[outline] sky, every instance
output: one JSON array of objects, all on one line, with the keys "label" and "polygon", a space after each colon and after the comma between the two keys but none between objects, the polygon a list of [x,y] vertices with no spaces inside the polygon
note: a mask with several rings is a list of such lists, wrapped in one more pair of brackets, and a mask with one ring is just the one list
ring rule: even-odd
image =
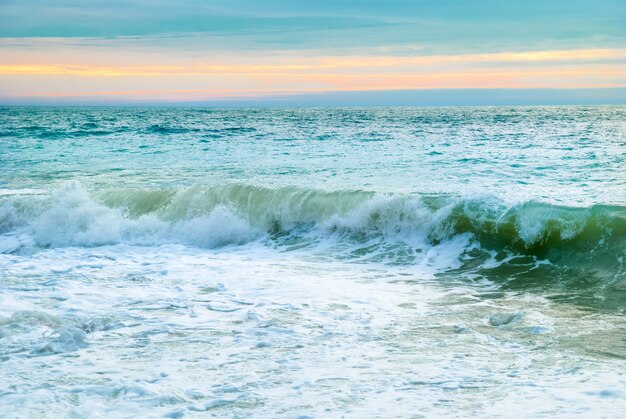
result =
[{"label": "sky", "polygon": [[130,0],[0,0],[0,103],[121,104],[130,103],[309,104],[392,105],[491,104],[626,103],[626,0],[536,0],[514,1],[492,0],[382,0],[254,0]]}]

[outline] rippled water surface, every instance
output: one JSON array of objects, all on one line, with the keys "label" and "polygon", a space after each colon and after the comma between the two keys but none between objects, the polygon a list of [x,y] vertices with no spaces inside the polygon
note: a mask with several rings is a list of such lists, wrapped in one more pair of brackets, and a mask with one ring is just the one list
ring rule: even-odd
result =
[{"label": "rippled water surface", "polygon": [[469,416],[510,417],[623,417],[626,401],[626,107],[310,109],[6,108],[0,108],[0,409],[5,417],[195,417],[406,417]]}]

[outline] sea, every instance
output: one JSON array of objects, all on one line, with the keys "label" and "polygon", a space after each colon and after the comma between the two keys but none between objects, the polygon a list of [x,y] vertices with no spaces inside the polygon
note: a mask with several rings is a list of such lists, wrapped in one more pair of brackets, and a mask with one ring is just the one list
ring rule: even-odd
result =
[{"label": "sea", "polygon": [[171,417],[347,418],[388,417],[625,417],[626,401],[626,106],[310,108],[110,107],[0,107],[0,416],[5,418],[42,417]]}]

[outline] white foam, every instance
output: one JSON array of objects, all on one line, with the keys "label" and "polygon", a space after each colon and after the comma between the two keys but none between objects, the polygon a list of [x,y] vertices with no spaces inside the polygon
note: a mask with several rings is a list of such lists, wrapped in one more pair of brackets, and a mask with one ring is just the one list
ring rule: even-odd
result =
[{"label": "white foam", "polygon": [[[624,407],[621,393],[610,392],[625,385],[620,359],[597,361],[575,345],[598,336],[608,346],[616,318],[608,313],[582,317],[576,308],[528,295],[502,293],[498,299],[481,299],[475,293],[494,290],[492,285],[449,284],[440,278],[429,279],[431,267],[455,266],[453,255],[468,245],[467,237],[459,236],[431,252],[422,265],[409,267],[318,260],[309,252],[280,252],[258,244],[214,250],[174,245],[151,247],[120,244],[93,249],[76,247],[50,249],[27,255],[0,255],[0,272],[19,281],[5,282],[0,298],[0,363],[0,410],[27,416],[43,415],[43,405],[50,405],[49,415],[66,416],[92,410],[113,416],[146,415],[156,416],[204,411],[222,416],[271,416],[283,411],[319,416],[338,410],[359,416],[404,416],[420,410],[439,417],[462,410],[494,414],[492,403],[538,413],[547,407],[570,413],[594,405],[611,414]],[[493,313],[524,313],[515,321],[491,324]],[[462,393],[456,404],[441,404],[441,399]],[[546,345],[555,350],[537,352]]]},{"label": "white foam", "polygon": [[[69,182],[53,192],[50,201],[36,218],[30,221],[17,221],[18,216],[14,208],[5,208],[2,216],[7,225],[22,225],[16,230],[32,237],[37,245],[46,247],[75,246],[99,246],[124,242],[150,245],[173,242],[209,247],[243,243],[258,237],[258,232],[224,206],[218,205],[207,215],[173,221],[165,221],[152,214],[143,215],[137,218],[130,218],[120,209],[107,207],[99,203],[77,182]],[[8,251],[14,250],[23,243],[13,235],[3,237],[2,248]]]}]

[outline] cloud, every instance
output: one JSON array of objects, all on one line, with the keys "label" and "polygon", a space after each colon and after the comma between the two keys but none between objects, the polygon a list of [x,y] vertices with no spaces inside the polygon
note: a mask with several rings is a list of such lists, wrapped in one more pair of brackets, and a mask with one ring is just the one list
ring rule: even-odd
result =
[{"label": "cloud", "polygon": [[403,46],[420,45],[437,53],[507,50],[609,47],[624,45],[626,36],[623,23],[626,16],[626,3],[618,0],[569,0],[507,2],[492,0],[473,1],[457,0],[388,1],[356,0],[320,0],[307,2],[280,0],[253,1],[249,0],[210,1],[190,0],[177,1],[153,0],[115,1],[51,0],[6,0],[0,3],[0,38],[31,37],[117,38],[124,37],[154,38],[173,34],[187,38],[177,43],[170,43],[171,47],[190,47],[186,44],[197,42],[206,50],[243,49],[266,49],[273,50],[316,49],[395,48],[399,51]]}]

